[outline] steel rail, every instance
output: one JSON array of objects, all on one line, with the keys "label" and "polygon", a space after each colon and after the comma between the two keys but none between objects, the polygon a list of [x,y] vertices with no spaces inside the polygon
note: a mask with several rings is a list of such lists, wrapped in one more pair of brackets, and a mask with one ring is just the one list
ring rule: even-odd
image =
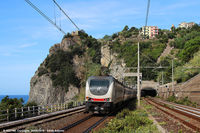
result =
[{"label": "steel rail", "polygon": [[[93,129],[95,128],[110,116],[112,115],[110,114],[113,114],[119,111],[119,110],[124,108],[128,103],[125,104],[121,107],[117,108],[116,110],[111,112],[96,122],[84,131],[82,132],[84,133],[88,133]],[[92,115],[87,116],[84,118],[82,118],[82,119],[75,122],[60,129],[58,130],[62,131],[66,131],[69,130],[74,127],[75,127],[88,120],[93,118],[94,117],[93,113]]]},{"label": "steel rail", "polygon": [[[194,116],[185,112],[184,112],[181,110],[180,109],[178,110],[174,108],[171,108],[165,105],[162,105],[162,104],[155,101],[151,99],[145,99],[146,102],[152,105],[161,111],[170,116],[176,119],[185,125],[193,129],[193,130],[200,131],[200,127],[193,124],[186,120],[179,117],[175,115],[173,114],[175,113],[170,113],[169,110],[173,112],[175,112],[182,115],[192,119],[198,121],[197,117]],[[168,111],[165,110],[167,109]]]},{"label": "steel rail", "polygon": [[173,106],[178,109],[184,110],[189,113],[191,113],[191,115],[195,115],[200,118],[200,109],[196,109],[184,106],[182,106],[177,104],[173,104],[168,102],[164,102],[159,100],[160,103],[161,101],[161,103]]},{"label": "steel rail", "polygon": [[63,128],[62,128],[58,130],[62,130],[66,131],[80,124],[89,119],[93,117],[93,115],[90,115],[86,117],[71,124]]},{"label": "steel rail", "polygon": [[84,109],[80,110],[78,110],[71,112],[56,116],[48,118],[43,120],[43,119],[39,121],[33,122],[29,124],[18,127],[18,131],[20,129],[26,129],[24,128],[28,127],[41,124],[46,123],[48,122],[57,120],[68,116],[83,112],[86,110]]},{"label": "steel rail", "polygon": [[159,100],[159,103],[155,100],[150,99],[152,100],[151,101],[160,105],[161,106],[167,107],[165,106],[168,105],[172,106],[172,108],[166,107],[169,109],[173,111],[178,112],[178,113],[183,115],[186,116],[190,117],[191,118],[200,122],[200,115],[195,112],[194,114],[191,110],[189,111],[185,109],[187,108],[182,109],[184,108],[178,108],[178,106],[175,106],[171,104],[168,104],[164,102],[163,105],[162,105]]},{"label": "steel rail", "polygon": [[124,108],[128,103],[125,104],[121,107],[117,108],[116,110],[111,112],[95,123],[87,129],[84,131],[82,132],[85,133],[90,133],[88,132],[92,131],[92,129],[94,129],[99,125],[110,116],[112,115],[110,114],[113,114],[119,111],[119,110]]},{"label": "steel rail", "polygon": [[25,127],[23,125],[34,123],[36,124],[38,123],[42,123],[38,121],[42,121],[40,120],[47,122],[48,122],[48,119],[51,120],[57,117],[59,118],[60,115],[61,117],[68,114],[72,113],[76,111],[79,112],[80,110],[84,111],[85,110],[85,106],[83,106],[85,105],[81,106],[65,110],[54,112],[48,114],[44,114],[39,116],[29,118],[21,119],[23,120],[18,120],[10,122],[0,124],[0,131],[2,131],[4,129],[14,128],[22,126],[20,127],[23,128]]},{"label": "steel rail", "polygon": [[101,119],[94,124],[84,131],[82,132],[85,133],[89,133],[91,131],[93,131],[91,130],[95,128],[100,124],[106,119],[110,116],[108,115],[107,115]]},{"label": "steel rail", "polygon": [[174,103],[165,101],[158,100],[161,102],[167,103],[168,104],[172,104],[173,105],[182,107],[190,109],[195,111],[199,111],[200,113],[200,109],[198,108],[196,108],[184,105]]}]

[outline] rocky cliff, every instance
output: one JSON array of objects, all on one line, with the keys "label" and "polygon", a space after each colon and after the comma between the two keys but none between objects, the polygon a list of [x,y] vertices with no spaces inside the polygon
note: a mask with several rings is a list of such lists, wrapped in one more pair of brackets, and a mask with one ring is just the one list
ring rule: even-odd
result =
[{"label": "rocky cliff", "polygon": [[[89,62],[94,64],[100,62],[99,57],[100,56],[98,51],[100,46],[96,39],[93,38],[85,33],[81,33],[79,34],[69,34],[64,37],[61,42],[52,46],[49,51],[49,54],[45,60],[41,64],[38,68],[34,75],[31,79],[30,83],[29,102],[33,101],[40,105],[50,105],[54,104],[70,102],[75,96],[79,95],[81,87],[83,89],[85,85],[85,81],[87,78],[87,76],[96,75],[92,72],[87,75],[88,71],[87,71]],[[91,52],[94,54],[90,56]]]},{"label": "rocky cliff", "polygon": [[117,57],[117,53],[112,53],[110,49],[109,42],[105,43],[105,41],[103,46],[102,44],[101,51],[101,65],[104,67],[108,67],[110,71],[109,75],[111,75],[117,79],[122,82],[123,80],[123,73],[125,73],[125,68],[126,64],[125,64],[123,59],[118,59]]},{"label": "rocky cliff", "polygon": [[[31,78],[30,85],[29,102],[32,101],[36,102],[37,104],[42,105],[54,104],[63,103],[67,101],[70,101],[73,97],[79,93],[79,89],[75,86],[70,84],[67,92],[60,86],[54,86],[53,83],[51,76],[52,76],[52,72],[46,68],[45,63],[46,65],[47,60],[45,60],[40,66],[33,77]],[[76,36],[69,36],[65,38],[64,38],[61,43],[56,44],[50,48],[48,58],[49,58],[54,54],[61,50],[64,51],[70,51],[69,47],[72,45],[79,44],[80,46],[80,37]],[[79,69],[80,68],[76,67],[79,66],[79,62],[75,61],[77,60],[77,57],[74,57],[73,64],[73,66],[76,66],[75,68],[75,69]]]}]

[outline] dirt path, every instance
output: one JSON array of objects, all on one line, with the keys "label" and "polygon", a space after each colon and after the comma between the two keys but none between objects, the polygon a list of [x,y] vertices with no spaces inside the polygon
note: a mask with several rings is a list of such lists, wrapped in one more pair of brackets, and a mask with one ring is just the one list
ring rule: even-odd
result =
[{"label": "dirt path", "polygon": [[172,47],[169,45],[171,41],[174,41],[171,39],[170,38],[167,44],[167,46],[163,52],[158,59],[157,62],[158,64],[160,62],[161,58],[166,56],[170,54],[170,53],[173,48],[174,47]]}]

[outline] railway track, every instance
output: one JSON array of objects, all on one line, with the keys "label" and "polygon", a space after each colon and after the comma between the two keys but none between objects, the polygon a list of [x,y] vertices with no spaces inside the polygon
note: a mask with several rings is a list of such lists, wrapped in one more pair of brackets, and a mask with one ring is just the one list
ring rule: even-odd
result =
[{"label": "railway track", "polygon": [[173,103],[160,100],[156,99],[145,98],[145,101],[150,104],[154,106],[162,112],[163,112],[168,115],[174,118],[188,127],[194,130],[199,132],[200,130],[200,109],[190,107],[178,104]]},{"label": "railway track", "polygon": [[110,116],[108,115],[104,115],[106,116],[100,115],[96,115],[92,114],[90,115],[85,117],[80,120],[77,121],[61,129],[58,130],[63,132],[64,131],[66,133],[76,132],[77,133],[88,133],[94,129],[105,120]]},{"label": "railway track", "polygon": [[116,114],[118,112],[126,106],[129,104],[127,103],[125,104],[121,107],[118,108],[114,111],[110,113],[105,115],[101,114],[92,114],[81,119],[75,122],[60,129],[58,130],[63,132],[66,133],[89,133],[91,131],[96,129],[96,127],[97,127],[104,123],[104,120],[105,122],[107,118],[108,120],[113,118]]},{"label": "railway track", "polygon": [[10,122],[0,124],[0,132],[4,131],[5,132],[7,131],[5,130],[12,131],[17,131],[15,132],[22,130],[20,129],[25,129],[26,127],[33,126],[45,123],[56,120],[72,115],[86,111],[85,110],[85,106],[83,106],[85,105],[81,106],[65,110],[42,115],[30,118],[22,119],[23,120],[18,120]]}]

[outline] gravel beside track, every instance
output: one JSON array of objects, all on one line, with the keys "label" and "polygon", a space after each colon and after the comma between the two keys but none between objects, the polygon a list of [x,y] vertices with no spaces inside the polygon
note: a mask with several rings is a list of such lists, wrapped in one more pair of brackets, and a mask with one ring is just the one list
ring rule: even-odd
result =
[{"label": "gravel beside track", "polygon": [[[164,101],[153,99],[145,99],[148,103],[156,107],[156,108],[160,110],[166,114],[174,118],[195,131],[200,131],[200,127],[199,126],[200,124],[198,115],[197,115],[199,112],[195,110],[190,109],[181,107],[178,106],[180,105],[174,105],[170,103]],[[196,113],[191,113],[194,111]],[[188,110],[190,111],[185,111]],[[196,115],[198,116],[195,116]]]}]

